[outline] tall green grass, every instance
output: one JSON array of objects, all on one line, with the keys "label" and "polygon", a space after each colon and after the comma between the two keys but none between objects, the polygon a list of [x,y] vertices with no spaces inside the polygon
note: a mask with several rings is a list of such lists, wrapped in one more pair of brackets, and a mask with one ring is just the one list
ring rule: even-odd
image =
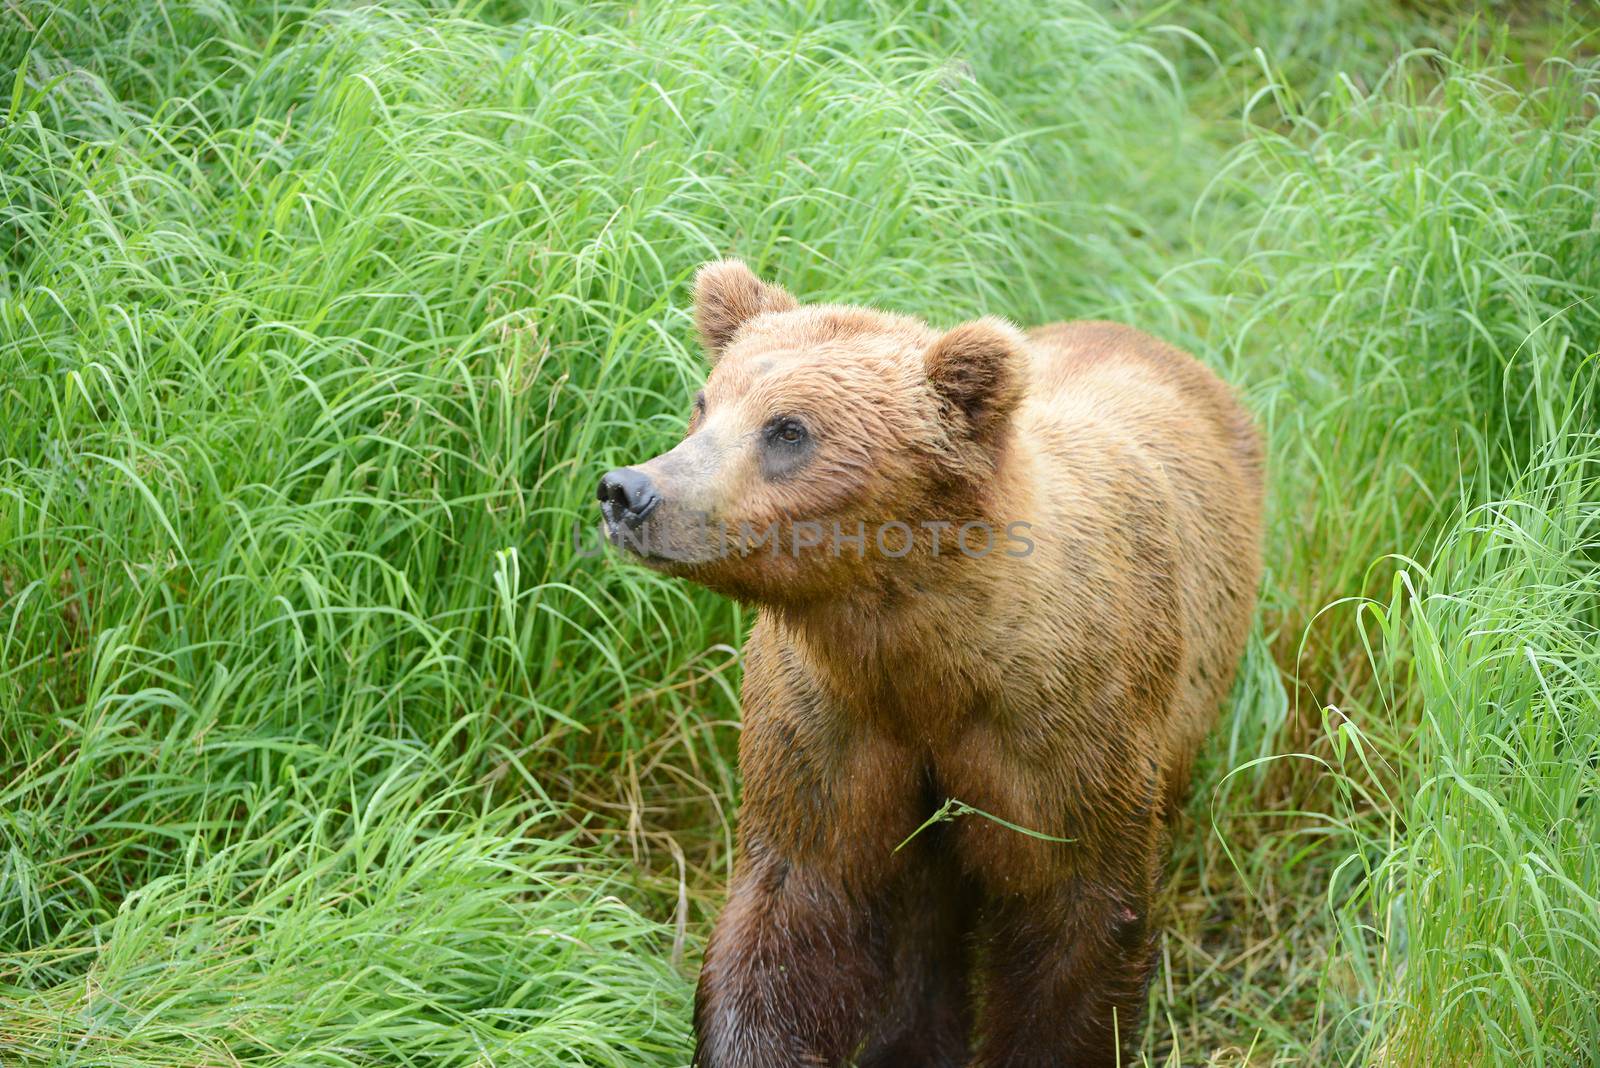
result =
[{"label": "tall green grass", "polygon": [[735,250],[810,298],[877,302],[934,318],[1117,316],[1184,344],[1240,384],[1269,434],[1274,488],[1262,616],[1179,837],[1144,1056],[1155,1063],[1600,1063],[1600,627],[1595,355],[1600,349],[1600,84],[1589,43],[1551,25],[1365,3],[1250,16],[999,3],[704,3],[324,4],[13,5],[0,26],[0,877],[0,1061],[49,1064],[686,1063],[689,979],[730,858],[740,610],[576,545],[598,472],[670,442],[698,376],[684,286],[698,262]]},{"label": "tall green grass", "polygon": [[[1594,982],[1600,935],[1600,846],[1595,833],[1600,798],[1600,581],[1600,487],[1597,483],[1594,392],[1592,380],[1516,486],[1465,515],[1425,565],[1409,564],[1395,576],[1389,597],[1362,605],[1360,615],[1383,686],[1366,714],[1376,721],[1372,738],[1339,711],[1330,725],[1349,784],[1346,796],[1358,852],[1332,880],[1351,894],[1341,913],[1341,934],[1354,959],[1376,962],[1363,978],[1361,1002],[1381,1007],[1376,1017],[1390,1025],[1368,1038],[1386,1060],[1407,1063],[1564,1064],[1590,1062],[1600,1053],[1600,990]],[[1375,802],[1389,810],[1380,820],[1359,810]],[[1392,782],[1383,764],[1401,770]]]},{"label": "tall green grass", "polygon": [[[7,417],[0,428],[3,729],[3,984],[11,1047],[57,1060],[187,1061],[192,1043],[236,1057],[290,1063],[499,1058],[595,1063],[683,1060],[687,983],[668,952],[727,865],[735,612],[712,598],[586,557],[572,543],[600,470],[661,446],[675,431],[695,374],[681,287],[697,263],[735,248],[779,270],[801,290],[962,313],[1029,300],[1034,276],[1006,266],[1043,259],[1029,201],[1046,183],[969,67],[915,45],[934,24],[873,8],[814,27],[805,9],[666,5],[644,10],[573,3],[451,17],[416,7],[23,7],[8,29],[15,66],[2,142],[7,274],[0,313]],[[601,897],[626,870],[596,857],[596,846],[660,872],[669,925],[650,926]],[[1104,44],[1092,61],[1141,73]]]},{"label": "tall green grass", "polygon": [[[1208,812],[1220,840],[1195,843],[1204,861],[1200,898],[1216,910],[1184,955],[1198,962],[1200,982],[1275,1059],[1416,1064],[1593,1063],[1600,1055],[1600,958],[1597,954],[1600,754],[1594,746],[1600,661],[1596,536],[1595,358],[1600,349],[1600,131],[1595,68],[1552,60],[1531,78],[1478,41],[1456,52],[1405,56],[1369,91],[1347,82],[1304,107],[1285,95],[1218,170],[1196,212],[1221,211],[1231,230],[1212,233],[1214,294],[1196,298],[1195,338],[1243,376],[1269,432],[1274,486],[1264,636],[1290,689],[1287,709],[1249,661]],[[1199,990],[1175,1002],[1191,1020],[1217,1011]],[[1191,1024],[1190,1035],[1206,1048],[1215,1023]]]}]

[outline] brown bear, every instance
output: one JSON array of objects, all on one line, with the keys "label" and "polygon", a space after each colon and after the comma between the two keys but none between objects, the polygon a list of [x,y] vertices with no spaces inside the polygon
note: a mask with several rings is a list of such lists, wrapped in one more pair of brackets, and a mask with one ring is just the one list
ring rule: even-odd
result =
[{"label": "brown bear", "polygon": [[[648,564],[761,607],[745,648],[740,763],[745,782],[735,877],[705,954],[696,1000],[697,1064],[710,1068],[1112,1065],[1138,1024],[1155,958],[1150,909],[1166,855],[1165,822],[1183,799],[1192,758],[1227,692],[1251,622],[1259,571],[1263,452],[1250,418],[1224,383],[1193,358],[1131,328],[1104,322],[1061,323],[1023,332],[990,317],[940,333],[915,319],[847,305],[803,306],[734,260],[702,267],[695,288],[696,323],[713,368],[679,445],[644,464],[607,473],[598,491],[608,536]],[[922,826],[953,798],[956,815]]]}]

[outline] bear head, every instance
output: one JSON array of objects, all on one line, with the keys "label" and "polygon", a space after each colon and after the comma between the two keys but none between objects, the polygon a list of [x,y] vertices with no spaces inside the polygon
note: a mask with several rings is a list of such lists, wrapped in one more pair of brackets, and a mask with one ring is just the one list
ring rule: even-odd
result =
[{"label": "bear head", "polygon": [[639,464],[606,473],[598,493],[607,538],[647,565],[755,603],[782,605],[811,601],[871,582],[886,569],[914,567],[931,551],[955,552],[952,528],[997,520],[991,499],[1011,440],[1013,415],[1027,388],[1028,358],[1023,335],[1003,320],[985,318],[939,333],[918,320],[861,307],[800,304],[782,287],[762,281],[738,260],[708,263],[696,274],[695,322],[712,369],[703,389],[694,396],[685,436],[672,450]]}]

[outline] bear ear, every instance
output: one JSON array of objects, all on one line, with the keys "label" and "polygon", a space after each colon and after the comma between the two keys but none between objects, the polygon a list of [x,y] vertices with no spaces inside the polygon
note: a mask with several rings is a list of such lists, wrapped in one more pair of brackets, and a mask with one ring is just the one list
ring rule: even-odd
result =
[{"label": "bear ear", "polygon": [[743,324],[761,313],[791,310],[797,306],[793,297],[780,286],[764,283],[739,259],[727,259],[703,265],[696,274],[694,294],[695,320],[704,348],[714,364]]},{"label": "bear ear", "polygon": [[935,392],[956,418],[964,421],[970,434],[981,441],[991,442],[1005,426],[1023,396],[1026,386],[1025,339],[1015,327],[1000,318],[987,317],[955,327],[937,339],[924,355],[924,370]]}]

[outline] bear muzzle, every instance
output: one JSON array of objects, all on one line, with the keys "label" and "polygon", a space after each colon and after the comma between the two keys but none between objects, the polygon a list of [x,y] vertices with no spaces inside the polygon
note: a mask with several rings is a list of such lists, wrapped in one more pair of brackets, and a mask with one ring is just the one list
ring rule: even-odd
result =
[{"label": "bear muzzle", "polygon": [[638,468],[619,468],[608,472],[600,479],[596,494],[602,515],[605,535],[609,542],[641,562],[657,568],[667,568],[715,556],[706,517],[669,502],[667,492],[649,473]]},{"label": "bear muzzle", "polygon": [[654,482],[648,474],[633,468],[617,468],[603,475],[598,485],[597,496],[608,527],[622,526],[630,530],[635,529],[661,505],[662,497]]}]

